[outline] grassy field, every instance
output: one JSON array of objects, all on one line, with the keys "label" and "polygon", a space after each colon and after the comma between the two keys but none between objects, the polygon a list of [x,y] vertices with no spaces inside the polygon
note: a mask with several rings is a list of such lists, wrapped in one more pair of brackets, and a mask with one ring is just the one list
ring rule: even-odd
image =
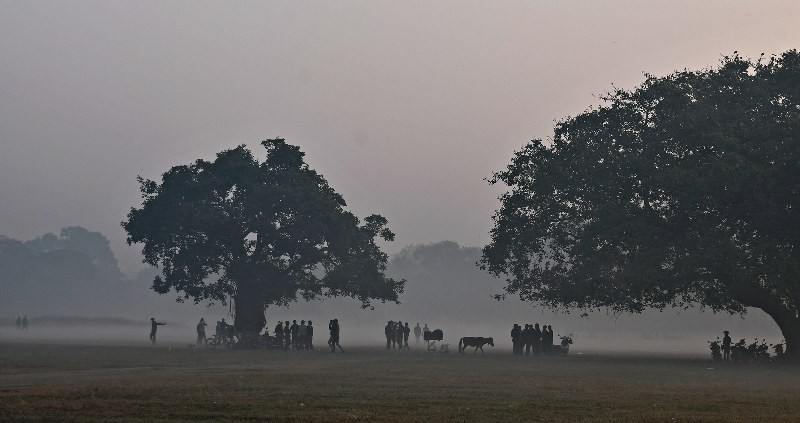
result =
[{"label": "grassy field", "polygon": [[348,349],[345,354],[325,352],[291,353],[267,351],[210,351],[183,347],[89,346],[30,344],[0,344],[0,421],[222,421],[477,421],[626,422],[799,421],[800,413],[800,368],[786,365],[741,365],[715,366],[703,359],[596,355],[537,358],[512,357],[508,351],[487,349],[486,356],[415,352],[395,353],[377,349]]}]

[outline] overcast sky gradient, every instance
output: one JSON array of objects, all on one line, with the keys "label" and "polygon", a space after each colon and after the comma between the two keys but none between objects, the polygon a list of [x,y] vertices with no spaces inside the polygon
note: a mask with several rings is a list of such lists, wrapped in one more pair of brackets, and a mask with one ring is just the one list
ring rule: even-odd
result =
[{"label": "overcast sky gradient", "polygon": [[281,136],[302,147],[311,166],[324,175],[357,215],[384,214],[398,237],[386,250],[392,253],[409,244],[453,240],[463,245],[485,244],[500,190],[488,186],[484,179],[505,166],[526,140],[551,135],[553,121],[598,103],[596,96],[615,86],[632,88],[643,80],[643,72],[663,75],[677,69],[709,67],[736,50],[748,57],[776,54],[800,46],[800,3],[796,1],[416,1],[224,2],[184,1],[0,1],[0,233],[24,240],[74,224],[108,235],[125,271],[137,268],[139,247],[127,248],[120,225],[130,207],[141,204],[135,176],[157,178],[171,166],[214,157],[215,153],[245,142],[263,158],[259,140]]}]

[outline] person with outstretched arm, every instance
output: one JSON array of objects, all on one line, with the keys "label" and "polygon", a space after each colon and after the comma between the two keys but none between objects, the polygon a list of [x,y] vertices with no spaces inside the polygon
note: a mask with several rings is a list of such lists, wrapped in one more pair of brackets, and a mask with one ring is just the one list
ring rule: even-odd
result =
[{"label": "person with outstretched arm", "polygon": [[150,339],[152,344],[155,345],[156,343],[156,338],[157,330],[158,326],[167,324],[165,323],[159,322],[154,319],[154,317],[151,317],[151,326]]}]

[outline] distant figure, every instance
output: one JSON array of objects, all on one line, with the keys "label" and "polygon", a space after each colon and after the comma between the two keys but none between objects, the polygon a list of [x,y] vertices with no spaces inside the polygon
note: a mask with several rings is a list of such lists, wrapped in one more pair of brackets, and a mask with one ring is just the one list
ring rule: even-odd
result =
[{"label": "distant figure", "polygon": [[306,349],[310,350],[314,350],[313,343],[314,328],[313,328],[311,319],[310,321],[309,319],[307,326],[307,336]]},{"label": "distant figure", "polygon": [[340,328],[338,321],[338,319],[332,319],[329,324],[330,337],[328,343],[331,349],[331,353],[334,353],[337,346],[343,354],[344,351],[340,344],[339,344]]},{"label": "distant figure", "polygon": [[288,320],[286,320],[283,332],[284,334],[284,351],[288,351],[290,345],[291,339],[291,331],[290,324]]},{"label": "distant figure", "polygon": [[727,331],[723,331],[724,335],[722,343],[723,357],[724,360],[727,361],[730,359],[731,343],[731,338],[729,335],[729,331],[725,330]]},{"label": "distant figure", "polygon": [[421,326],[420,328],[419,324],[418,322],[414,328],[414,334],[416,341],[417,345],[419,343],[422,331]]},{"label": "distant figure", "polygon": [[21,316],[18,316],[16,320],[16,328],[17,330],[21,330],[22,321]]},{"label": "distant figure", "polygon": [[512,340],[512,350],[514,355],[522,355],[521,340],[521,333],[522,331],[520,326],[516,322],[512,328],[510,335]]},{"label": "distant figure", "polygon": [[156,338],[157,330],[158,326],[167,324],[165,323],[155,321],[154,317],[151,317],[151,326],[150,339],[152,344],[155,345],[156,343]]},{"label": "distant figure", "polygon": [[408,340],[411,330],[409,326],[408,322],[406,322],[404,327],[403,328],[403,339],[404,343],[402,348],[406,350],[410,350],[409,343],[408,345]]},{"label": "distant figure", "polygon": [[533,350],[533,354],[536,356],[540,355],[542,351],[542,332],[539,323],[536,323],[531,333],[532,338]]},{"label": "distant figure", "polygon": [[551,325],[547,325],[547,341],[546,346],[547,344],[546,352],[548,355],[552,353],[554,342],[554,337],[553,330]]},{"label": "distant figure", "polygon": [[196,328],[197,332],[197,342],[195,342],[199,345],[204,344],[206,340],[206,336],[205,331],[207,324],[204,320],[204,318],[201,318]]},{"label": "distant figure", "polygon": [[296,350],[297,348],[297,342],[299,334],[299,327],[296,320],[294,320],[293,319],[291,327],[290,325],[291,342],[292,348]]},{"label": "distant figure", "polygon": [[276,340],[282,344],[283,342],[283,322],[279,321],[274,330],[274,333]]},{"label": "distant figure", "polygon": [[306,349],[307,327],[305,321],[306,320],[301,320],[301,323],[298,328],[298,344],[297,349],[304,350]]},{"label": "distant figure", "polygon": [[403,350],[403,343],[404,329],[402,321],[398,321],[395,330],[395,341],[399,350]]},{"label": "distant figure", "polygon": [[22,321],[22,329],[23,331],[27,331],[28,327],[28,320],[27,315],[24,315]]},{"label": "distant figure", "polygon": [[429,332],[430,331],[428,327],[427,323],[425,323],[423,328],[422,330],[424,335],[425,332]]},{"label": "distant figure", "polygon": [[393,343],[392,340],[393,340],[394,322],[390,320],[385,327],[386,346],[386,350],[389,350]]},{"label": "distant figure", "polygon": [[532,345],[532,328],[530,324],[526,324],[521,334],[522,342],[524,346],[524,355],[529,356],[531,351]]}]

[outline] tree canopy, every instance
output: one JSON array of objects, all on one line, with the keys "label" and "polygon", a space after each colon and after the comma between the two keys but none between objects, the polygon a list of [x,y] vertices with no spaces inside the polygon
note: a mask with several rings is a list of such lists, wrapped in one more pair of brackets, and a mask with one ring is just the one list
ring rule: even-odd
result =
[{"label": "tree canopy", "polygon": [[285,305],[300,298],[308,300],[326,296],[349,296],[359,299],[364,307],[369,307],[371,300],[396,302],[405,282],[387,278],[384,274],[388,257],[376,244],[375,238],[392,241],[395,235],[386,227],[388,221],[380,215],[370,215],[362,221],[346,209],[345,200],[330,187],[325,179],[306,164],[299,147],[287,144],[282,138],[261,142],[267,152],[266,160],[259,162],[245,146],[220,152],[213,162],[198,160],[190,165],[176,166],[163,174],[161,183],[139,178],[143,200],[142,208],[132,208],[123,226],[128,234],[128,244],[143,243],[144,262],[162,268],[162,274],[154,279],[153,290],[163,294],[174,290],[195,301],[233,301],[237,328],[244,332],[258,332],[264,325],[264,308],[271,305]]},{"label": "tree canopy", "polygon": [[501,198],[501,207],[495,214],[490,244],[483,249],[482,266],[493,274],[507,277],[506,292],[552,307],[607,308],[617,312],[640,312],[648,307],[703,305],[717,311],[744,312],[746,307],[760,307],[774,319],[785,335],[790,354],[800,355],[800,137],[800,54],[793,50],[769,59],[749,60],[736,55],[724,58],[718,67],[696,71],[684,70],[662,77],[647,75],[644,82],[634,90],[616,89],[602,97],[603,104],[557,122],[552,139],[535,139],[517,152],[506,170],[496,173],[489,183],[508,185],[508,190]]}]

